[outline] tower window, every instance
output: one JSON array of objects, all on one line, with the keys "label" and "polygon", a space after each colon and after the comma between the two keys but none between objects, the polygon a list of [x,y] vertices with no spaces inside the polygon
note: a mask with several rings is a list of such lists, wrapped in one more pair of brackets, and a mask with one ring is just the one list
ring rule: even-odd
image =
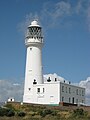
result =
[{"label": "tower window", "polygon": [[37,93],[40,93],[40,88],[37,88]]},{"label": "tower window", "polygon": [[32,48],[29,49],[32,50]]},{"label": "tower window", "polygon": [[28,88],[29,92],[31,89],[32,88]]},{"label": "tower window", "polygon": [[37,84],[36,80],[34,78],[34,80],[33,84]]}]

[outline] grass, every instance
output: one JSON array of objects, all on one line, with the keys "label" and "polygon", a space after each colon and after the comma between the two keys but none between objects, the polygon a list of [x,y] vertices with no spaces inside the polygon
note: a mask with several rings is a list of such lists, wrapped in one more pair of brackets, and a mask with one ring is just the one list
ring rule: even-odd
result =
[{"label": "grass", "polygon": [[[20,103],[8,103],[4,106],[7,108],[13,109],[15,113],[16,114],[12,117],[5,117],[7,116],[0,117],[0,120],[90,120],[90,112],[87,112],[89,111],[90,111],[90,109],[87,111],[85,110],[84,109],[84,108],[71,107],[59,106],[50,106],[40,105],[26,104],[20,105]],[[18,116],[18,113],[25,113],[25,116]]]}]

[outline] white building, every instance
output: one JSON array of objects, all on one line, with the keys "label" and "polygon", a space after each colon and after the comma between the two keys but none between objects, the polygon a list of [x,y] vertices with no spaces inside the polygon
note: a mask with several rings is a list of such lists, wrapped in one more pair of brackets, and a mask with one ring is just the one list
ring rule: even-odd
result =
[{"label": "white building", "polygon": [[27,49],[26,65],[25,82],[24,91],[23,102],[26,103],[44,104],[57,104],[57,105],[61,102],[76,104],[85,104],[85,89],[78,86],[71,85],[70,82],[65,81],[63,78],[58,78],[56,74],[48,76],[43,77],[42,70],[42,50],[43,44],[42,29],[36,20],[35,20],[31,22],[32,23],[28,26],[27,35],[25,41],[25,42]]},{"label": "white building", "polygon": [[8,97],[8,102],[15,102],[15,101],[14,97],[10,97],[9,99]]}]

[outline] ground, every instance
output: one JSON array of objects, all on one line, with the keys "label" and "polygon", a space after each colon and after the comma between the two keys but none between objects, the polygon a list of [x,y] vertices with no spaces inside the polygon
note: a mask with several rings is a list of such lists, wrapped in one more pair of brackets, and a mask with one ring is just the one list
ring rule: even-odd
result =
[{"label": "ground", "polygon": [[[5,116],[6,115],[0,117],[0,120],[73,120],[71,119],[76,120],[90,120],[90,107],[88,106],[79,106],[81,107],[73,106],[53,106],[39,105],[29,104],[25,104],[21,105],[20,103],[7,103],[4,107],[5,109],[8,108],[14,111],[15,113],[15,115],[10,117],[9,115],[9,117]],[[25,116],[24,114],[25,112]]]}]

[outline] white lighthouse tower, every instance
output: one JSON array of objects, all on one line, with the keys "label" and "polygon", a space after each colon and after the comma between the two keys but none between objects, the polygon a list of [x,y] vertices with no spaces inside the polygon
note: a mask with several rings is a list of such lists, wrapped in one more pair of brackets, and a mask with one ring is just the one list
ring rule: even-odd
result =
[{"label": "white lighthouse tower", "polygon": [[25,41],[25,44],[27,48],[26,64],[25,79],[24,93],[23,100],[25,102],[31,101],[30,99],[32,98],[33,94],[33,84],[42,84],[43,82],[42,66],[42,52],[43,40],[42,33],[42,29],[38,23],[37,19],[36,21],[35,19],[34,22],[33,20],[29,26],[28,25],[27,33]]}]

